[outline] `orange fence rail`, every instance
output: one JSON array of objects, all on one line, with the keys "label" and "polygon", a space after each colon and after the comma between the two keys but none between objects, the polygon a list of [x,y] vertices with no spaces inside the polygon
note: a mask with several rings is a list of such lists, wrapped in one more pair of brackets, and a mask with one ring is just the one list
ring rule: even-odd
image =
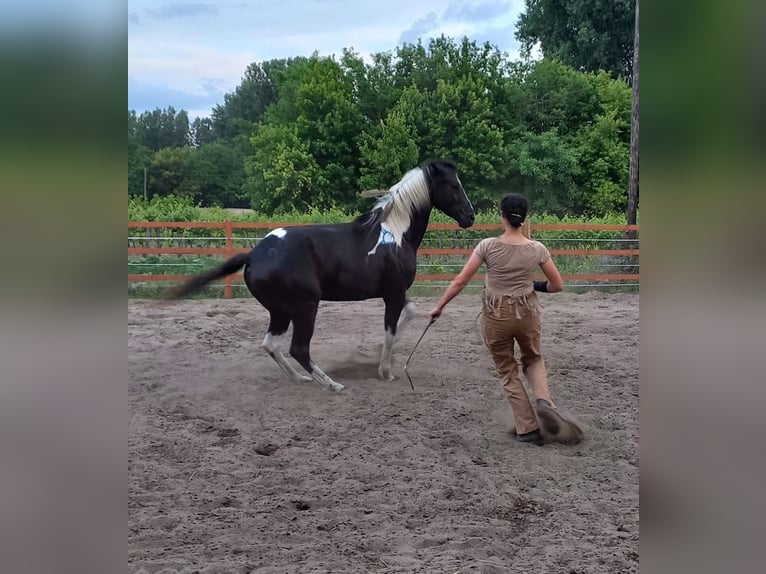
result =
[{"label": "orange fence rail", "polygon": [[[173,254],[178,255],[221,255],[227,258],[239,253],[248,252],[253,247],[235,248],[233,230],[238,229],[271,229],[312,225],[308,223],[254,222],[233,222],[228,220],[224,222],[148,222],[132,221],[128,222],[128,229],[191,229],[196,228],[224,230],[224,247],[128,247],[128,256]],[[583,224],[527,224],[524,231],[528,237],[536,230],[578,231],[639,231],[639,225]],[[625,249],[548,249],[553,256],[639,256],[641,250],[633,248]],[[624,281],[639,281],[639,273],[589,273],[585,274],[562,274],[563,280]],[[194,276],[186,274],[132,274],[128,273],[128,282],[155,282],[184,281]],[[458,248],[420,248],[417,255],[430,256],[470,256],[472,249]],[[453,280],[456,274],[440,273],[420,273],[416,275],[415,281]],[[224,277],[224,298],[232,298],[232,283],[243,279],[242,273]],[[456,224],[435,223],[428,226],[428,231],[437,230],[461,230]],[[503,226],[492,224],[476,224],[470,230],[500,231]],[[473,281],[483,281],[484,274],[475,274]]]}]

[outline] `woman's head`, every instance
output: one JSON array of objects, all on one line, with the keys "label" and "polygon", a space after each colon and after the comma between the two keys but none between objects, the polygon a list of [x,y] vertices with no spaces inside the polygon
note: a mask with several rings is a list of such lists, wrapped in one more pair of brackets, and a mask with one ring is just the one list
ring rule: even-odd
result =
[{"label": "woman's head", "polygon": [[522,195],[514,193],[508,193],[500,200],[500,210],[503,216],[510,226],[514,228],[520,228],[528,214],[529,208],[527,199]]}]

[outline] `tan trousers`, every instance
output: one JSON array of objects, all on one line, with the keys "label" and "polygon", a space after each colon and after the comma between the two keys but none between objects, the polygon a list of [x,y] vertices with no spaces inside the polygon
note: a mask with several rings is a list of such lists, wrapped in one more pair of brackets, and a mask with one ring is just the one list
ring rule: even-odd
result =
[{"label": "tan trousers", "polygon": [[550,400],[547,379],[547,372],[541,352],[541,336],[542,332],[540,314],[518,303],[505,299],[491,309],[485,306],[482,315],[482,333],[485,343],[493,358],[498,376],[512,408],[517,434],[524,434],[539,428],[534,409],[519,375],[519,370],[515,355],[515,343],[519,344],[522,368],[535,397]]}]

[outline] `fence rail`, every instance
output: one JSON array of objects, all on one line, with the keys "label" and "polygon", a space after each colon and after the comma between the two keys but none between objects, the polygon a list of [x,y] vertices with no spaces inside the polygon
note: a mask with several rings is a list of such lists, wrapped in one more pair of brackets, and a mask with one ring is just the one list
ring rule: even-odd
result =
[{"label": "fence rail", "polygon": [[[235,237],[234,230],[245,229],[269,230],[279,228],[313,225],[308,223],[272,222],[148,222],[132,221],[128,223],[128,229],[169,229],[199,229],[224,230],[224,237],[172,238],[130,236],[129,241],[193,239],[225,241],[223,247],[175,247],[171,246],[151,247],[128,247],[128,257],[167,255],[180,255],[223,256],[227,258],[239,253],[247,252],[253,247],[235,247],[234,240],[253,239]],[[631,233],[631,237],[604,239],[593,238],[587,239],[562,238],[554,241],[577,241],[586,242],[602,241],[625,242],[630,245],[623,249],[577,248],[568,249],[548,248],[553,257],[638,257],[641,251],[632,245],[638,245],[639,225],[585,224],[527,224],[523,232],[530,238],[535,231],[576,231],[599,232],[605,231]],[[630,285],[639,285],[639,272],[633,273],[561,273],[564,281],[596,281],[600,282],[631,281]],[[419,257],[461,257],[463,262],[472,252],[471,248],[422,247],[418,252]],[[189,274],[148,274],[128,273],[128,283],[184,281],[194,276]],[[418,273],[414,281],[451,281],[457,273]],[[236,274],[223,279],[225,299],[233,296],[232,286],[235,281],[242,281],[242,274]],[[428,231],[460,231],[456,224],[435,223],[428,226]],[[471,231],[500,231],[503,226],[492,224],[478,224],[471,227]],[[638,262],[634,264],[604,264],[603,267],[630,267],[638,269]],[[483,281],[484,274],[476,274],[473,281]],[[444,264],[453,268],[456,264]]]}]

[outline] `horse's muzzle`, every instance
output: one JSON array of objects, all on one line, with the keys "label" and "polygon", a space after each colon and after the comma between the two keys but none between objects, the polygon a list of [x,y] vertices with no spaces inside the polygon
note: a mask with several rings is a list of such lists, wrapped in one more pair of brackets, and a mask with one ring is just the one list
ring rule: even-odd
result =
[{"label": "horse's muzzle", "polygon": [[475,214],[472,212],[461,216],[458,220],[458,224],[461,228],[465,229],[471,227],[475,220]]}]

